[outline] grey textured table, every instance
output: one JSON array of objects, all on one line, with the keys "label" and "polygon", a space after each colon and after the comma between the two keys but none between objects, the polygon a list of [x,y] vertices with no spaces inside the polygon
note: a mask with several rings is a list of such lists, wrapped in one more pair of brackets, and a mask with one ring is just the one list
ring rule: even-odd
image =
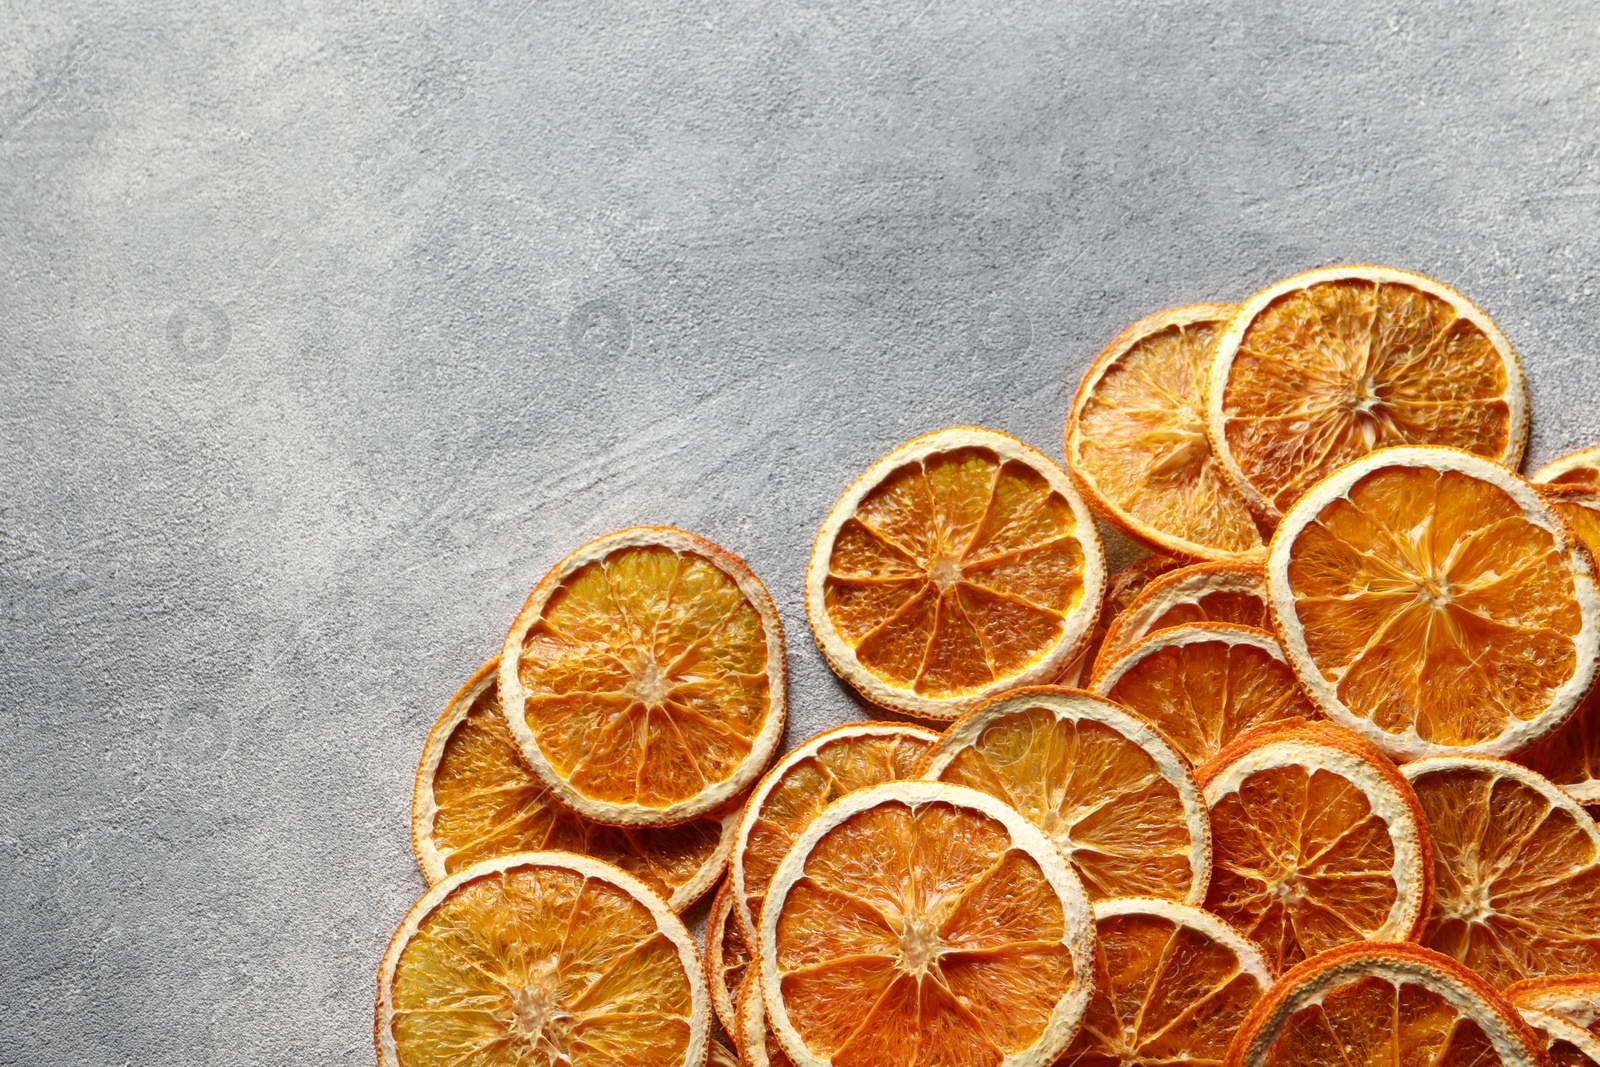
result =
[{"label": "grey textured table", "polygon": [[621,525],[667,522],[701,532],[744,556],[771,587],[789,632],[794,737],[864,712],[815,654],[798,601],[815,525],[852,475],[904,438],[952,423],[989,424],[1058,454],[1066,397],[1087,359],[1132,318],[1174,303],[1237,299],[1282,275],[1327,262],[1376,260],[1452,281],[1496,317],[1524,356],[1534,401],[1533,461],[1600,439],[1600,8],[1592,3],[1351,5],[1320,15],[1277,4],[702,3],[295,3],[270,13],[204,0],[101,5],[0,2],[0,680],[0,1064],[369,1064],[373,971],[389,933],[423,885],[407,840],[412,772],[426,728],[458,683],[491,652],[531,584],[572,546]]}]

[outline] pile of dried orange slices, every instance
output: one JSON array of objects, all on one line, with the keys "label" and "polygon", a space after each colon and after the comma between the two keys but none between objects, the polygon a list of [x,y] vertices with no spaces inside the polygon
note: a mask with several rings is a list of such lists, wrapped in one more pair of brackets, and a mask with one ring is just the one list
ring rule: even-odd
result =
[{"label": "pile of dried orange slices", "polygon": [[[1600,829],[1584,806],[1600,803],[1599,608],[1593,554],[1600,545],[1600,448],[1519,476],[1529,412],[1514,350],[1486,315],[1444,284],[1392,269],[1341,266],[1280,281],[1239,305],[1193,305],[1141,319],[1110,344],[1085,374],[1066,419],[1065,468],[1009,435],[963,426],[915,438],[868,469],[823,518],[803,584],[806,616],[826,662],[875,706],[924,722],[854,721],[780,750],[787,704],[783,627],[766,589],[740,559],[699,537],[667,527],[623,530],[576,550],[539,582],[492,660],[458,692],[424,744],[412,810],[415,854],[432,887],[403,919],[379,968],[375,1033],[380,1063],[397,1067],[798,1065],[805,1067],[1600,1064]],[[1108,577],[1097,519],[1150,548],[1152,555]],[[715,889],[699,942],[679,916]]]}]

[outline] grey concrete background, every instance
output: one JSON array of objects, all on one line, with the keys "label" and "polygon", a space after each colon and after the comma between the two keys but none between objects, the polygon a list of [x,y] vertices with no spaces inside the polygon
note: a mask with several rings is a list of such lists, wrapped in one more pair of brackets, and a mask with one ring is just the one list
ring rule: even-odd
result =
[{"label": "grey concrete background", "polygon": [[1422,270],[1458,285],[1496,317],[1522,351],[1533,389],[1533,462],[1600,439],[1600,9],[1592,3],[1286,4],[852,2],[294,3],[272,7],[186,0],[115,4],[0,2],[0,736],[0,1064],[368,1064],[373,971],[388,935],[423,884],[410,856],[407,804],[424,731],[459,682],[492,651],[530,585],[571,546],[623,525],[670,522],[707,535],[749,559],[782,607],[792,655],[793,736],[864,713],[818,659],[800,611],[800,579],[816,523],[853,474],[904,438],[956,422],[1008,430],[1056,455],[1069,388],[1094,352],[1131,319],[1171,304],[1239,298],[1288,272],[1355,259]]}]

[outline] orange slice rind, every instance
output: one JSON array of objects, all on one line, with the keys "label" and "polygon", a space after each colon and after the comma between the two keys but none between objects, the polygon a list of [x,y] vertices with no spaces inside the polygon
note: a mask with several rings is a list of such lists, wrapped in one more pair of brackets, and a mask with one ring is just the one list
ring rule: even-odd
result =
[{"label": "orange slice rind", "polygon": [[623,868],[646,884],[680,914],[709,891],[723,871],[732,846],[739,811],[707,815],[673,827],[628,830],[587,821],[566,808],[528,767],[500,709],[496,688],[498,659],[486,663],[457,693],[430,731],[417,771],[412,808],[412,833],[415,855],[430,885],[482,860],[518,852],[565,851],[592,856]]},{"label": "orange slice rind", "polygon": [[1537,485],[1538,492],[1552,510],[1566,522],[1576,537],[1593,556],[1600,556],[1600,486],[1571,484]]},{"label": "orange slice rind", "polygon": [[1375,451],[1313,486],[1286,515],[1271,543],[1267,566],[1269,600],[1285,653],[1313,701],[1328,718],[1365,736],[1398,761],[1433,755],[1505,755],[1538,740],[1567,718],[1593,681],[1600,638],[1600,609],[1589,557],[1530,485],[1497,464],[1454,448],[1408,447]]},{"label": "orange slice rind", "polygon": [[375,1011],[375,1042],[382,1067],[479,1067],[540,1057],[551,1062],[630,1062],[701,1067],[707,1056],[711,1011],[694,940],[675,913],[640,881],[610,864],[568,852],[520,853],[485,861],[449,876],[414,905],[395,932],[380,966]]},{"label": "orange slice rind", "polygon": [[982,1062],[1044,1067],[1067,1046],[1083,1015],[1092,988],[1093,914],[1077,878],[1053,844],[1015,810],[986,794],[934,782],[901,781],[855,792],[835,803],[811,824],[779,866],[761,920],[758,956],[767,1023],[797,1067],[916,1063],[931,1067]]},{"label": "orange slice rind", "polygon": [[1540,485],[1574,485],[1600,487],[1600,447],[1591,447],[1559,457],[1535,471],[1528,480]]},{"label": "orange slice rind", "polygon": [[742,986],[738,997],[736,1041],[745,1067],[792,1067],[792,1063],[767,1025],[758,974],[752,972]]},{"label": "orange slice rind", "polygon": [[1458,960],[1498,988],[1529,977],[1600,971],[1600,829],[1576,802],[1538,774],[1507,761],[1462,757],[1435,757],[1403,766],[1426,815],[1437,860],[1435,900],[1420,942]]},{"label": "orange slice rind", "polygon": [[671,825],[720,809],[755,782],[782,737],[785,711],[785,661],[781,622],[764,586],[741,560],[701,536],[665,527],[639,527],[610,534],[568,555],[535,587],[505,639],[498,683],[504,714],[528,764],[568,807],[591,820],[622,826]]},{"label": "orange slice rind", "polygon": [[1072,688],[1081,688],[1091,672],[1106,634],[1108,625],[1133,603],[1146,587],[1157,577],[1178,567],[1180,562],[1166,556],[1150,554],[1123,567],[1110,576],[1102,602],[1100,614],[1088,640],[1079,652],[1055,680],[1054,684]]},{"label": "orange slice rind", "polygon": [[1518,1007],[1520,1016],[1533,1032],[1542,1039],[1553,1067],[1600,1067],[1600,1041],[1594,1035],[1563,1018],[1537,1009]]},{"label": "orange slice rind", "polygon": [[1539,773],[1584,805],[1600,804],[1600,685],[1593,688],[1569,718],[1547,736],[1511,757],[1517,762]]},{"label": "orange slice rind", "polygon": [[1304,694],[1275,637],[1263,629],[1217,623],[1202,623],[1163,628],[1146,638],[1094,677],[1093,691],[1153,725],[1172,746],[1194,766],[1206,762],[1246,730],[1261,723],[1287,719],[1317,718],[1317,711]]},{"label": "orange slice rind", "polygon": [[1593,1036],[1600,1040],[1600,973],[1580,973],[1571,975],[1534,977],[1513,983],[1505,988],[1504,995],[1514,1005],[1520,1008],[1531,1008],[1557,1015],[1588,1031]]},{"label": "orange slice rind", "polygon": [[1090,506],[1110,524],[1155,551],[1190,559],[1230,559],[1264,550],[1264,543],[1245,500],[1219,469],[1206,434],[1204,395],[1215,339],[1238,311],[1237,306],[1200,304],[1158,312],[1131,325],[1102,351],[1085,373],[1074,396],[1064,433],[1066,465]]},{"label": "orange slice rind", "polygon": [[957,427],[919,437],[890,453],[860,476],[832,508],[817,535],[805,578],[805,607],[814,638],[831,667],[873,703],[921,718],[951,720],[998,691],[1055,678],[1082,649],[1094,626],[1105,587],[1105,570],[1098,530],[1067,473],[1040,452],[1005,434],[974,427]]},{"label": "orange slice rind", "polygon": [[706,922],[703,969],[714,1012],[725,1033],[731,1036],[736,1034],[736,996],[740,985],[749,971],[751,956],[746,938],[741,932],[734,916],[734,902],[730,882],[724,881],[714,897]]},{"label": "orange slice rind", "polygon": [[1205,899],[1213,851],[1204,801],[1184,761],[1153,727],[1117,706],[1086,692],[1054,687],[1029,687],[993,698],[950,727],[929,754],[921,778],[979,790],[1015,808],[1050,840],[1072,865],[1092,900],[1131,896],[1155,897],[1196,905]]},{"label": "orange slice rind", "polygon": [[1268,629],[1271,625],[1266,599],[1265,571],[1261,562],[1204,563],[1166,572],[1156,577],[1110,622],[1093,670],[1124,655],[1133,646],[1160,629],[1190,623],[1219,622]]},{"label": "orange slice rind", "polygon": [[1285,975],[1255,1006],[1229,1048],[1224,1067],[1323,1067],[1329,1063],[1473,1065],[1511,1067],[1545,1067],[1543,1042],[1525,1025],[1518,1012],[1480,978],[1451,959],[1408,943],[1359,943],[1336,948],[1301,964]]}]

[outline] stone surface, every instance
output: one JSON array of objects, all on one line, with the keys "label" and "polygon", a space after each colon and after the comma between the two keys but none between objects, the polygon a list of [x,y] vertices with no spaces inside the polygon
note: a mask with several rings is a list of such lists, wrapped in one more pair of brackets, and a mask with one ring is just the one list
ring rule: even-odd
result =
[{"label": "stone surface", "polygon": [[1058,455],[1064,406],[1081,367],[1128,321],[1169,304],[1241,298],[1277,277],[1323,263],[1366,260],[1421,270],[1456,284],[1498,319],[1524,355],[1534,404],[1533,462],[1599,440],[1600,14],[1588,3],[1417,5],[1145,4],[611,2],[237,5],[200,0],[111,5],[4,2],[0,19],[0,718],[7,756],[0,784],[0,1064],[368,1064],[373,971],[389,934],[423,886],[407,840],[412,773],[425,731],[456,686],[489,655],[532,583],[570,547],[624,524],[673,523],[742,554],[771,587],[789,631],[794,737],[865,712],[819,660],[799,607],[801,573],[818,520],[856,472],[903,439],[956,422],[995,426]]}]

